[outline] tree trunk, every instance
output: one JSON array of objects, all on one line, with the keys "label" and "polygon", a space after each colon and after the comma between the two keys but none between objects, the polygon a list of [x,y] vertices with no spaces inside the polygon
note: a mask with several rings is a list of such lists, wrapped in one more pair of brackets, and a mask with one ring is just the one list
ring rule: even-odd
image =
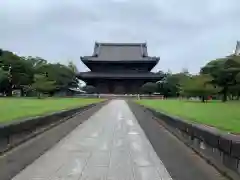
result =
[{"label": "tree trunk", "polygon": [[12,95],[12,86],[10,84],[6,91],[6,96],[11,97]]},{"label": "tree trunk", "polygon": [[224,87],[223,91],[222,92],[223,94],[222,101],[225,102],[227,101],[227,91],[228,93],[227,87]]},{"label": "tree trunk", "polygon": [[55,96],[54,95],[54,92],[50,92],[49,95],[51,97]]},{"label": "tree trunk", "polygon": [[41,93],[39,92],[37,92],[38,99],[41,99]]},{"label": "tree trunk", "polygon": [[25,96],[25,93],[22,87],[20,90],[21,94],[20,95],[21,97]]}]

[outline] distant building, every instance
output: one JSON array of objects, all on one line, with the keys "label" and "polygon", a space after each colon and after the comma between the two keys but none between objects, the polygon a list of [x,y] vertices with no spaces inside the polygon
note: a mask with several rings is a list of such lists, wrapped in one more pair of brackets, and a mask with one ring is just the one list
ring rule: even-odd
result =
[{"label": "distant building", "polygon": [[240,56],[240,41],[237,41],[237,43],[236,48],[234,53],[236,56]]},{"label": "distant building", "polygon": [[159,61],[160,57],[154,57],[148,56],[147,47],[146,43],[95,43],[94,51],[92,56],[85,56],[81,57],[82,62],[92,71],[88,72],[83,72],[78,74],[77,77],[82,80],[86,82],[87,85],[91,85],[96,87],[98,93],[115,94],[135,94],[139,93],[140,88],[144,83],[149,82],[156,82],[162,79],[161,75],[150,72],[155,66]]}]

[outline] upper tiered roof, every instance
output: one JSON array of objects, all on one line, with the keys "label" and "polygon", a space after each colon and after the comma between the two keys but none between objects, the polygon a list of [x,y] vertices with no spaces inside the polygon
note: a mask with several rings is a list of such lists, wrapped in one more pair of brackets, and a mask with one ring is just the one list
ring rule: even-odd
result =
[{"label": "upper tiered roof", "polygon": [[148,56],[147,47],[146,43],[101,43],[95,42],[94,52],[92,56],[87,56],[81,57],[82,61],[109,61],[113,62],[126,61],[124,62],[133,61],[154,61],[158,62],[160,58],[158,57],[150,57]]}]

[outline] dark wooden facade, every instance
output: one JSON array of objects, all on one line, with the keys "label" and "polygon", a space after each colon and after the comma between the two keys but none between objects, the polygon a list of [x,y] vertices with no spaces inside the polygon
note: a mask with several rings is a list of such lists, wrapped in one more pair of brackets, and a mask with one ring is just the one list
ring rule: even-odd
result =
[{"label": "dark wooden facade", "polygon": [[84,81],[89,85],[94,85],[99,93],[124,94],[135,94],[139,93],[140,88],[144,83],[149,82],[155,82],[163,78],[157,74],[150,72],[154,66],[158,63],[160,57],[152,57],[148,56],[147,51],[147,45],[144,43],[95,43],[94,52],[92,56],[87,56],[81,57],[82,62],[92,71],[87,72],[83,72],[78,74],[78,78]]}]

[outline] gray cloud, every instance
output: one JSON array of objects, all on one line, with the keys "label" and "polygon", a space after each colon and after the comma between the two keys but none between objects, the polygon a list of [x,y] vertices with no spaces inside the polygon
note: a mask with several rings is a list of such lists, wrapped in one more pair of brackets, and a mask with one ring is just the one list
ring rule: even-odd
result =
[{"label": "gray cloud", "polygon": [[187,68],[192,72],[198,72],[199,68],[205,64],[209,60],[227,55],[232,52],[237,39],[240,39],[240,25],[239,21],[240,13],[240,0],[203,0],[199,1],[183,0],[102,0],[92,0],[84,1],[74,0],[68,1],[50,0],[37,0],[33,1],[25,0],[20,1],[16,0],[10,0],[6,1],[0,1],[0,48],[7,49],[22,55],[40,56],[53,62],[59,61],[65,63],[69,60],[73,60],[78,66],[80,70],[86,70],[86,67],[79,60],[79,55],[91,55],[93,48],[94,41],[127,42],[140,42],[147,41],[149,48],[149,55],[160,56],[161,60],[155,69],[170,70],[174,72],[180,71],[183,68]]}]

